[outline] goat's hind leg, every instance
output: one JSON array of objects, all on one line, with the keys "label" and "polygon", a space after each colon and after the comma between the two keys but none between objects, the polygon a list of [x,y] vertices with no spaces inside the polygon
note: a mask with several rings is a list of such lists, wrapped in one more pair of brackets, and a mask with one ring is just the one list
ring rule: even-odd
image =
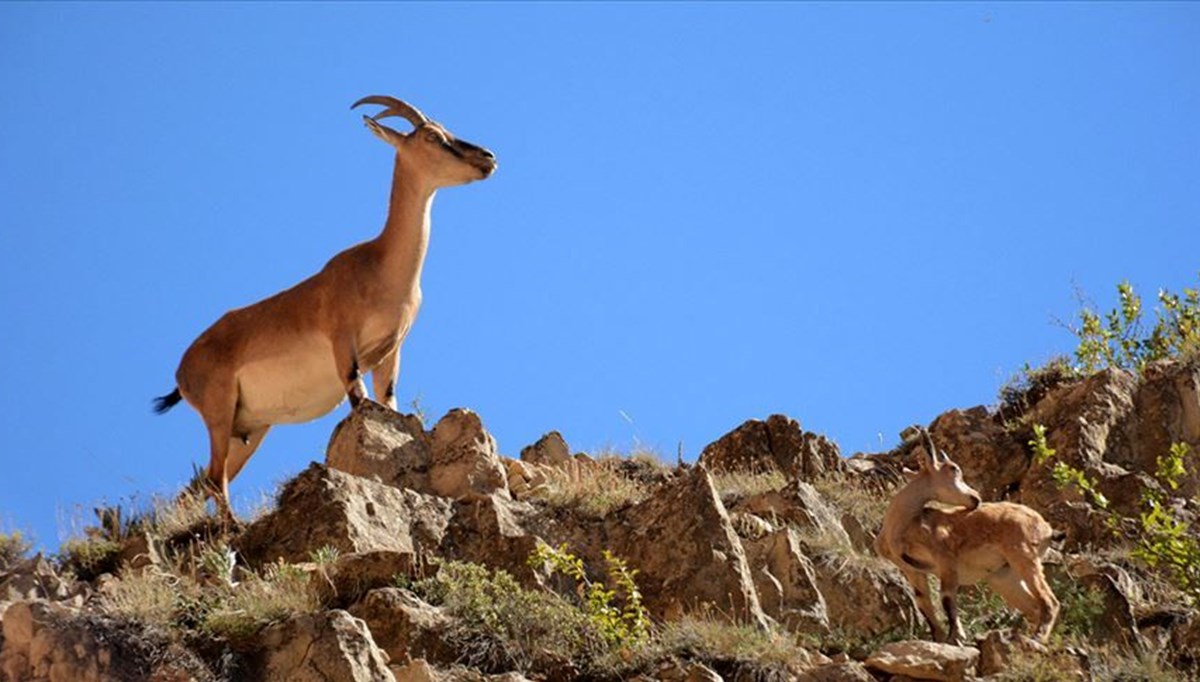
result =
[{"label": "goat's hind leg", "polygon": [[354,338],[352,334],[344,334],[334,338],[333,347],[334,359],[337,372],[343,382],[347,396],[352,407],[356,407],[363,399],[367,398],[366,384],[363,380],[363,373]]},{"label": "goat's hind leg", "polygon": [[992,589],[1011,607],[1019,611],[1030,626],[1039,630],[1042,622],[1042,607],[1041,600],[1034,595],[1027,585],[1011,566],[1007,566],[987,576],[986,583]]},{"label": "goat's hind leg", "polygon": [[1043,643],[1048,639],[1057,618],[1060,607],[1060,603],[1047,583],[1041,563],[1032,552],[1019,556],[1009,557],[1010,564],[1023,583],[1024,587],[1036,605],[1035,616],[1029,620],[1034,627],[1033,637]]},{"label": "goat's hind leg", "polygon": [[959,583],[958,575],[953,570],[940,572],[938,576],[942,605],[946,614],[949,632],[947,641],[952,644],[961,644],[964,639],[958,615],[957,598]]},{"label": "goat's hind leg", "polygon": [[233,378],[223,381],[211,381],[206,385],[203,397],[197,406],[208,430],[210,443],[210,459],[206,474],[207,494],[215,499],[220,515],[228,522],[232,522],[234,518],[229,503],[227,462],[232,440],[234,420],[237,404],[237,386]]}]

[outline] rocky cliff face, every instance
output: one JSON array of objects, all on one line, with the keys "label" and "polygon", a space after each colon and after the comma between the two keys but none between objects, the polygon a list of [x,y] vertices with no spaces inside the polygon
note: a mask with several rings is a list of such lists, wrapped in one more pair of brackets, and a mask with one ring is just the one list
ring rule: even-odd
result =
[{"label": "rocky cliff face", "polygon": [[[575,454],[556,431],[522,450],[520,459],[504,458],[476,413],[454,409],[427,432],[419,420],[366,401],[334,430],[324,463],[315,463],[281,488],[275,508],[237,529],[222,529],[185,500],[135,520],[108,522],[54,560],[8,556],[0,561],[0,680],[505,680],[540,679],[740,680],[1073,679],[1169,679],[1200,674],[1200,614],[1157,572],[1130,557],[1146,490],[1154,490],[1193,530],[1200,482],[1200,368],[1161,362],[1139,376],[1114,370],[1054,386],[1015,413],[979,407],[945,412],[929,428],[986,499],[1020,501],[1040,511],[1068,537],[1047,566],[1064,609],[1056,641],[1047,649],[1011,632],[1012,615],[988,592],[968,587],[961,600],[975,647],[927,643],[906,583],[870,550],[888,497],[916,461],[908,443],[888,452],[842,457],[834,443],[782,415],[746,422],[704,449],[698,464],[671,468],[646,458],[614,459]],[[1156,476],[1159,458],[1177,442],[1192,446],[1185,472],[1170,490]],[[1054,474],[1060,462],[1080,472],[1110,501],[1107,510]],[[543,547],[559,547],[576,563],[578,575],[548,570]],[[1028,444],[1035,424],[1044,426],[1053,459],[1036,461]],[[639,595],[614,579],[613,556],[625,562]],[[607,612],[590,605],[595,585],[610,592]],[[639,628],[635,600],[654,626]]]}]

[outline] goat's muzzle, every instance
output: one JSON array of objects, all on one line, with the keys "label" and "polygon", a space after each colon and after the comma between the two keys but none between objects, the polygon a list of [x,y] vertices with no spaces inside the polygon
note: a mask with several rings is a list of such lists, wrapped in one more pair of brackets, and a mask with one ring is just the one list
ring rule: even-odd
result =
[{"label": "goat's muzzle", "polygon": [[967,508],[971,511],[978,509],[982,502],[981,496],[976,495],[972,495],[970,498],[970,503]]}]

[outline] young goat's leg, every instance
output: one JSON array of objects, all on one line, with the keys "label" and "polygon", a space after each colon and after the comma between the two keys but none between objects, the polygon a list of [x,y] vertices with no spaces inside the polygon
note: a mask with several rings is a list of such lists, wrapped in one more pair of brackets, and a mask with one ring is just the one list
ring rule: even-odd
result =
[{"label": "young goat's leg", "polygon": [[958,616],[957,597],[959,582],[957,572],[952,569],[940,571],[938,575],[942,605],[947,617],[948,627],[948,642],[952,644],[962,644],[963,636]]},{"label": "young goat's leg", "polygon": [[1021,612],[1028,624],[1036,628],[1041,621],[1041,607],[1039,601],[1030,591],[1020,577],[1009,565],[985,577],[987,585],[1000,595],[1003,600],[1011,607]]},{"label": "young goat's leg", "polygon": [[928,575],[914,569],[903,569],[903,573],[913,590],[918,609],[926,621],[930,629],[933,641],[938,642],[944,641],[944,635],[931,599]]},{"label": "young goat's leg", "polygon": [[249,433],[243,438],[239,437],[232,439],[228,450],[225,468],[228,482],[234,480],[250,457],[257,449],[270,427],[263,427]]}]

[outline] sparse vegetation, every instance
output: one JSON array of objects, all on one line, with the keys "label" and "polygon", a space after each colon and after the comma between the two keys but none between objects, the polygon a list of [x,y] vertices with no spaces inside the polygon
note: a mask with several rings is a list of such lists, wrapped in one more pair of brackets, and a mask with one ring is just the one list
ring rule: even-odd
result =
[{"label": "sparse vegetation", "polygon": [[315,611],[319,605],[308,574],[297,566],[279,562],[269,566],[261,575],[251,574],[244,580],[236,584],[222,586],[217,593],[218,597],[202,615],[199,628],[207,634],[228,640],[236,645],[245,642],[267,624],[297,614]]},{"label": "sparse vegetation", "polygon": [[890,488],[874,483],[866,483],[860,478],[838,474],[827,474],[814,480],[812,484],[831,505],[844,516],[849,516],[856,520],[864,530],[873,534],[881,527],[884,514],[894,491]]},{"label": "sparse vegetation", "polygon": [[606,550],[602,553],[610,585],[591,579],[587,574],[582,560],[569,552],[566,543],[556,548],[541,543],[529,558],[529,563],[534,569],[544,571],[551,576],[557,574],[567,577],[573,584],[570,591],[578,598],[578,604],[605,642],[614,647],[628,647],[644,641],[650,629],[649,616],[642,603],[641,593],[635,581],[636,570],[629,569],[625,561]]},{"label": "sparse vegetation", "polygon": [[90,580],[104,573],[113,573],[118,569],[121,545],[105,537],[94,536],[69,539],[62,544],[59,554],[62,565],[81,579]]},{"label": "sparse vegetation", "polygon": [[687,615],[676,621],[665,623],[658,634],[656,646],[663,651],[684,658],[706,662],[719,670],[733,668],[736,679],[788,679],[786,671],[806,668],[811,662],[811,654],[798,644],[793,636],[773,630],[764,630],[754,625],[731,623],[727,619],[700,612]]},{"label": "sparse vegetation", "polygon": [[1119,306],[1101,314],[1085,303],[1078,315],[1078,326],[1068,327],[1078,340],[1075,356],[1081,371],[1088,373],[1107,368],[1141,371],[1149,362],[1169,358],[1194,359],[1200,351],[1200,288],[1184,288],[1182,296],[1164,289],[1158,292],[1158,306],[1155,310],[1155,323],[1149,328],[1143,317],[1142,299],[1127,280],[1117,286]]},{"label": "sparse vegetation", "polygon": [[786,476],[777,469],[773,468],[757,472],[741,470],[720,471],[713,474],[713,480],[714,486],[723,500],[731,500],[742,499],[763,493],[781,490],[787,486],[788,481]]},{"label": "sparse vegetation", "polygon": [[[1141,532],[1134,556],[1150,566],[1163,569],[1172,582],[1194,604],[1200,604],[1200,537],[1173,507],[1164,492],[1148,488],[1142,492],[1145,510],[1140,516]],[[1178,489],[1180,480],[1187,472],[1185,462],[1191,450],[1185,443],[1172,444],[1168,453],[1158,458],[1156,476],[1164,487],[1173,491]]]},{"label": "sparse vegetation", "polygon": [[13,531],[9,533],[0,533],[0,570],[18,562],[32,549],[32,543],[19,531]]},{"label": "sparse vegetation", "polygon": [[621,460],[614,458],[604,458],[589,462],[571,461],[545,470],[546,482],[532,491],[532,495],[553,507],[575,510],[592,517],[603,517],[613,511],[636,503],[646,498],[649,493],[648,486],[625,475],[619,469]]},{"label": "sparse vegetation", "polygon": [[1000,412],[1006,419],[1025,414],[1056,387],[1082,377],[1082,373],[1071,364],[1070,358],[1063,356],[1056,356],[1043,365],[1036,367],[1026,363],[1020,372],[1009,379],[1001,388],[999,394]]}]

